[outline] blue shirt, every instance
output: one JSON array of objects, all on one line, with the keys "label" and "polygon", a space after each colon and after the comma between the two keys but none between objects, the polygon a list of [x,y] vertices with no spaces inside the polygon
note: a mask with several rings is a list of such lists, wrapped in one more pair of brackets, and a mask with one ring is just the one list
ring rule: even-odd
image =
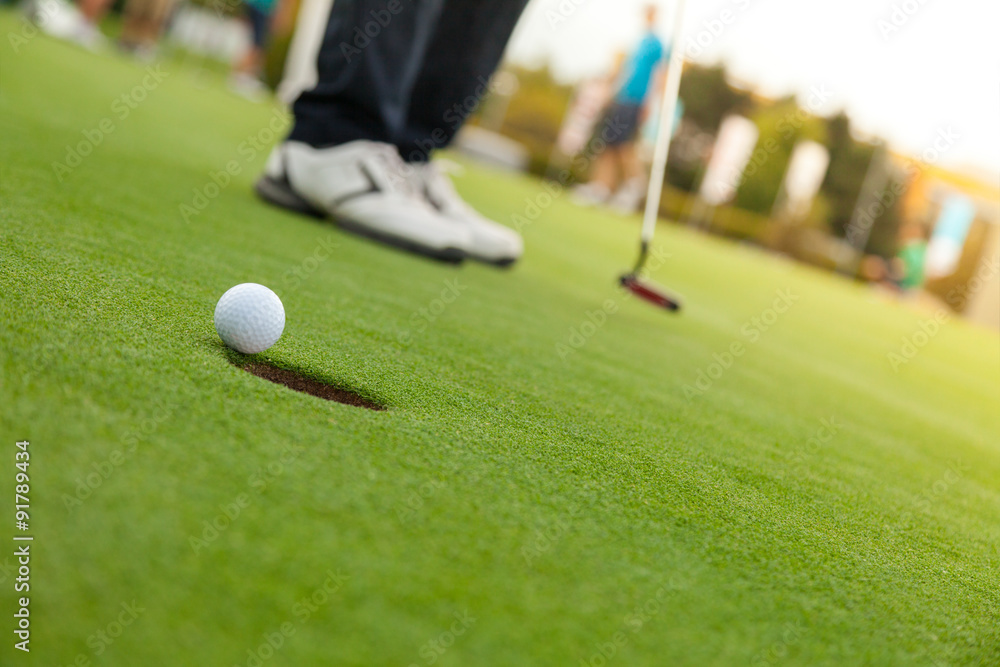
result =
[{"label": "blue shirt", "polygon": [[242,0],[248,5],[256,9],[260,12],[266,15],[271,15],[277,0]]},{"label": "blue shirt", "polygon": [[619,90],[615,98],[617,102],[626,104],[641,105],[644,101],[650,89],[654,71],[665,54],[664,45],[651,31],[643,39],[624,67],[620,82]]}]

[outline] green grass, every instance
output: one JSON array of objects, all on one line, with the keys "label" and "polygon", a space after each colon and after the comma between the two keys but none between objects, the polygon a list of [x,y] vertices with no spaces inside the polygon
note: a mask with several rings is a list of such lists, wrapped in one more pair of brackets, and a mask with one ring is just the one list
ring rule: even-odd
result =
[{"label": "green grass", "polygon": [[[575,208],[560,196],[523,230],[528,252],[512,271],[435,264],[260,205],[249,190],[266,152],[238,148],[268,124],[273,109],[243,102],[178,61],[163,65],[169,76],[123,120],[113,115],[112,101],[143,80],[143,67],[36,37],[18,50],[0,44],[0,356],[1,496],[11,503],[15,439],[31,440],[32,654],[12,650],[13,556],[0,556],[4,634],[0,664],[66,665],[82,656],[96,665],[245,665],[266,635],[294,629],[265,665],[598,665],[601,647],[620,665],[983,665],[1000,663],[997,566],[1000,561],[1000,361],[996,334],[953,320],[895,373],[886,357],[929,316],[840,279],[665,224],[656,244],[672,253],[653,276],[687,296],[687,309],[675,317],[623,296],[613,278],[633,260],[639,222]],[[270,285],[287,307],[286,334],[263,358],[375,397],[391,408],[377,413],[323,401],[268,383],[234,367],[212,328],[212,308],[225,289],[244,280]],[[470,166],[457,185],[483,212],[508,222],[542,191],[538,181]],[[51,164],[107,116],[115,129],[60,183]],[[230,160],[239,160],[240,174],[187,224],[178,211]],[[766,313],[780,289],[798,298],[754,343],[743,324]],[[746,349],[704,392],[688,390],[727,348],[738,340]],[[98,637],[132,600],[145,610],[108,646]],[[429,322],[420,315],[456,279],[461,295]],[[440,655],[436,643],[466,611],[476,621]],[[235,503],[240,514],[214,537],[203,526]],[[612,313],[594,330],[583,324],[610,299]],[[590,334],[581,348],[563,347],[582,326]],[[19,29],[14,14],[2,12],[0,34]],[[319,590],[313,609],[296,605]]]}]

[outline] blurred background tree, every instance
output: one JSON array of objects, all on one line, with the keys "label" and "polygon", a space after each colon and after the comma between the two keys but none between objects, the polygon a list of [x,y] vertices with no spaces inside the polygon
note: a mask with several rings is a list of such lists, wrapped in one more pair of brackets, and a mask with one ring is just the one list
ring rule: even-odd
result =
[{"label": "blurred background tree", "polygon": [[810,140],[826,145],[826,128],[823,122],[800,108],[794,96],[788,96],[760,108],[750,117],[758,129],[759,135],[756,147],[746,168],[736,193],[734,206],[764,215],[770,214],[781,186],[794,147],[799,141]]},{"label": "blurred background tree", "polygon": [[748,92],[736,89],[728,83],[728,76],[724,65],[707,67],[688,63],[685,67],[680,85],[680,97],[684,104],[685,118],[696,124],[703,131],[713,134],[717,132],[724,117],[734,113],[744,115],[751,113],[755,105],[752,95]]},{"label": "blurred background tree", "polygon": [[500,118],[500,126],[487,128],[507,136],[522,144],[530,154],[529,171],[539,175],[544,174],[564,118],[575,89],[575,85],[558,83],[547,64],[535,69],[514,65],[503,68],[518,78],[517,92],[509,99],[504,99],[500,93],[487,95],[481,102],[470,121],[480,125],[485,119],[499,117],[494,112],[496,105],[505,105],[506,109]]},{"label": "blurred background tree", "polygon": [[842,111],[826,120],[827,132],[827,141],[826,146],[830,154],[830,164],[820,192],[829,202],[828,226],[830,233],[839,238],[844,238],[852,218],[854,207],[875,152],[875,145],[855,141],[851,134],[850,121],[847,115]]},{"label": "blurred background tree", "polygon": [[723,64],[709,67],[687,63],[684,68],[679,95],[684,108],[684,115],[670,154],[666,180],[668,184],[686,192],[695,192],[699,185],[711,147],[711,138],[716,134],[723,119],[730,114],[748,115],[754,109],[755,103],[750,93],[736,88],[728,83],[728,75]]}]

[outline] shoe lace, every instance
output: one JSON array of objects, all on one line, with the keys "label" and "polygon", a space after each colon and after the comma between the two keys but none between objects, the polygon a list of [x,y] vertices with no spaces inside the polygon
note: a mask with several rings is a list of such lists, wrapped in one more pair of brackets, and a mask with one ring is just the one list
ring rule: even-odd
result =
[{"label": "shoe lace", "polygon": [[422,185],[428,198],[440,209],[467,209],[468,205],[456,190],[453,183],[447,174],[460,172],[463,168],[455,163],[444,160],[433,161],[419,166]]},{"label": "shoe lace", "polygon": [[371,146],[371,152],[369,158],[366,162],[368,176],[374,180],[381,189],[411,196],[421,196],[414,184],[412,176],[415,167],[404,162],[395,147],[387,144],[375,144]]}]

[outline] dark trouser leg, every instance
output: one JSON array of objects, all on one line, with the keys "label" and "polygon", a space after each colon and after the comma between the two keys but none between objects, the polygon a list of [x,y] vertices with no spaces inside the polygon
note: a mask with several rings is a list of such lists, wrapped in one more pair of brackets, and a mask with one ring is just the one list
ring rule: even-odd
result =
[{"label": "dark trouser leg", "polygon": [[[332,9],[318,58],[318,84],[314,89],[302,93],[293,106],[295,122],[289,139],[320,147],[344,143],[358,139],[390,142],[402,131],[406,121],[412,92],[422,69],[427,51],[441,15],[444,0],[334,0]],[[394,15],[391,8],[399,10]]]},{"label": "dark trouser leg", "polygon": [[407,121],[393,140],[406,161],[425,161],[431,150],[448,145],[466,118],[488,90],[488,81],[498,65],[507,42],[528,0],[445,0],[444,8],[409,101]]}]

